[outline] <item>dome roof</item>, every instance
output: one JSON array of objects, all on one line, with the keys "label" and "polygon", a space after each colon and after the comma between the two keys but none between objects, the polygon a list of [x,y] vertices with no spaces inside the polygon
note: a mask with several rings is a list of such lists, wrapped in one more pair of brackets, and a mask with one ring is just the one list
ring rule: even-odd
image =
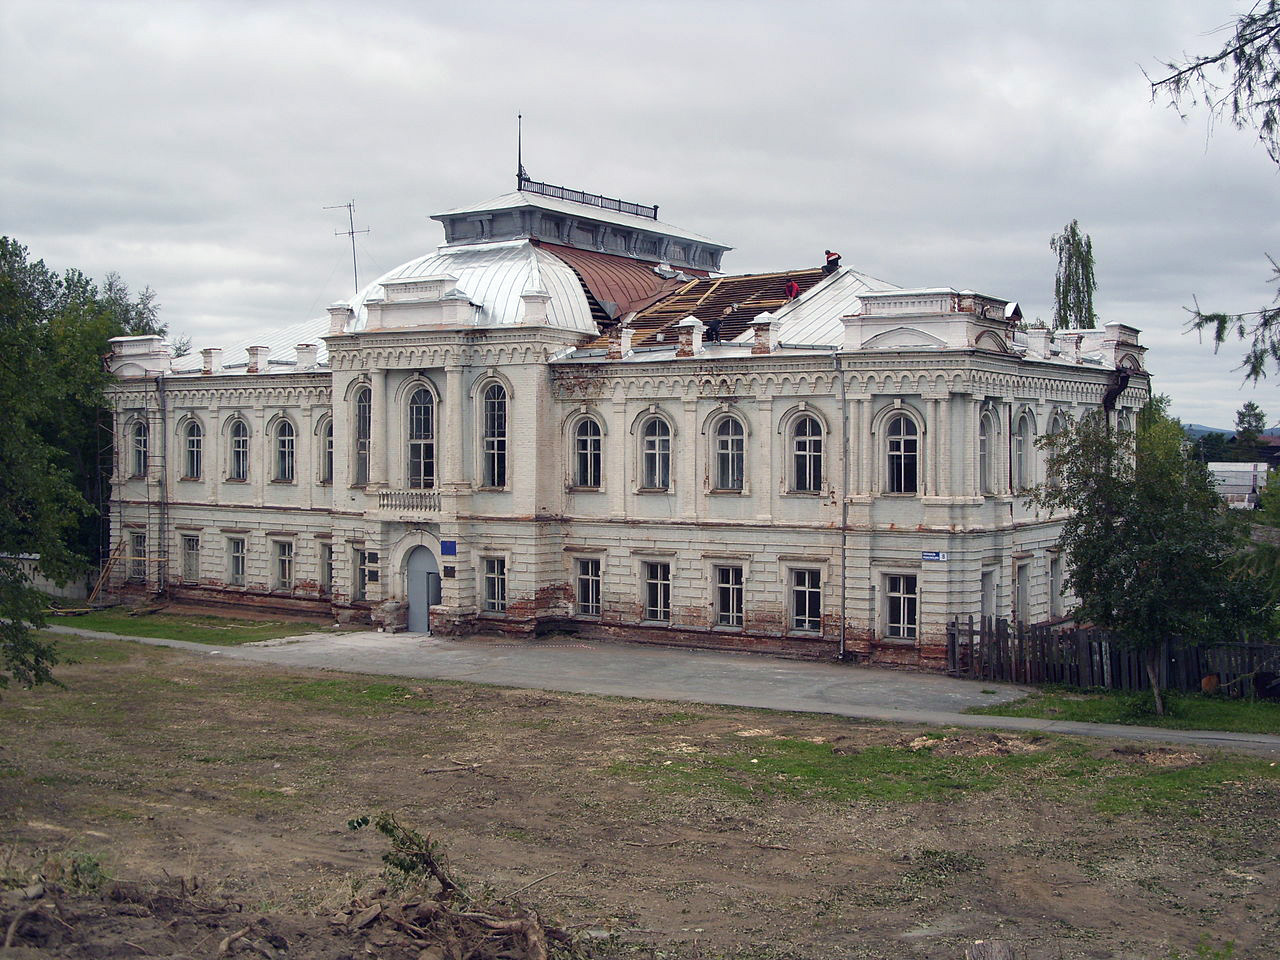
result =
[{"label": "dome roof", "polygon": [[522,294],[537,293],[549,295],[545,325],[593,334],[598,330],[578,275],[562,260],[524,239],[441,248],[433,253],[408,262],[384,274],[349,301],[353,315],[344,332],[359,332],[366,329],[368,314],[366,304],[386,298],[385,283],[412,279],[449,277],[456,280],[456,297],[465,298],[478,307],[475,323],[479,326],[519,325],[525,322]]}]

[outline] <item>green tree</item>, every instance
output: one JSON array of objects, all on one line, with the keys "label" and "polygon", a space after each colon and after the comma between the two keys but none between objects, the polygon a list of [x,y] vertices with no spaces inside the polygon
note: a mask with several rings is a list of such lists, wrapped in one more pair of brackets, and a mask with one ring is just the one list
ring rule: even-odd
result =
[{"label": "green tree", "polygon": [[1201,436],[1194,444],[1195,458],[1201,462],[1205,463],[1226,461],[1230,452],[1227,435],[1217,432],[1211,432]]},{"label": "green tree", "polygon": [[0,238],[0,410],[4,411],[4,429],[0,431],[0,688],[14,680],[27,686],[52,680],[53,648],[32,631],[45,624],[43,595],[32,587],[21,558],[38,556],[38,571],[61,583],[83,570],[94,542],[91,497],[100,474],[98,453],[103,444],[97,428],[107,376],[102,361],[110,337],[133,332],[161,332],[150,290],[133,299],[118,278],[110,275],[102,290],[77,270],[56,276],[40,261],[30,262],[26,248],[6,237]]},{"label": "green tree", "polygon": [[1058,257],[1058,267],[1055,279],[1053,328],[1058,329],[1074,328],[1091,330],[1097,326],[1097,316],[1092,303],[1096,285],[1091,237],[1081,232],[1078,222],[1073,219],[1061,233],[1050,238],[1050,248]]},{"label": "green tree", "polygon": [[[1207,108],[1211,122],[1221,116],[1240,129],[1254,128],[1272,161],[1280,165],[1280,0],[1260,0],[1234,22],[1229,39],[1215,52],[1162,63],[1166,76],[1150,82],[1153,99],[1166,99],[1174,108],[1197,107]],[[1248,379],[1256,380],[1266,375],[1268,366],[1280,370],[1280,264],[1268,255],[1272,271],[1269,281],[1277,284],[1277,295],[1270,305],[1244,313],[1204,312],[1197,301],[1190,310],[1192,329],[1211,331],[1216,348],[1234,337],[1248,343],[1242,366]]]},{"label": "green tree", "polygon": [[1260,436],[1266,429],[1266,418],[1264,413],[1254,401],[1248,401],[1237,411],[1235,427],[1235,440],[1232,459],[1243,462],[1252,462],[1258,460]]},{"label": "green tree", "polygon": [[1076,618],[1111,631],[1115,642],[1141,652],[1155,697],[1157,713],[1165,712],[1156,665],[1164,643],[1212,641],[1233,628],[1258,622],[1264,606],[1245,578],[1233,578],[1231,561],[1241,543],[1238,529],[1224,509],[1205,466],[1184,456],[1182,425],[1167,415],[1167,398],[1155,398],[1141,413],[1136,434],[1111,428],[1103,411],[1092,412],[1066,429],[1038,441],[1048,452],[1048,481],[1031,492],[1030,501],[1054,514],[1066,513],[1060,542],[1069,566],[1068,584],[1078,599]]}]

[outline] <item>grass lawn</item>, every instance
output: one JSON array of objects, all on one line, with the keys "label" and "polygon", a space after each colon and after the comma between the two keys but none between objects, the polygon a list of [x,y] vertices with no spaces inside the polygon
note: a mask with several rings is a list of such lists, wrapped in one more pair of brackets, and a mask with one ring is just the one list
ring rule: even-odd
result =
[{"label": "grass lawn", "polygon": [[1165,691],[1166,717],[1155,716],[1150,694],[1113,691],[1083,691],[1072,688],[1047,687],[1041,691],[1019,700],[997,705],[970,708],[964,712],[971,714],[1152,726],[1173,729],[1199,729],[1249,733],[1280,734],[1280,703],[1226,698]]},{"label": "grass lawn", "polygon": [[50,616],[50,626],[64,626],[127,635],[221,645],[233,645],[332,630],[324,625],[305,622],[250,620],[210,615],[156,613],[135,615],[122,608],[95,611],[77,616]]}]

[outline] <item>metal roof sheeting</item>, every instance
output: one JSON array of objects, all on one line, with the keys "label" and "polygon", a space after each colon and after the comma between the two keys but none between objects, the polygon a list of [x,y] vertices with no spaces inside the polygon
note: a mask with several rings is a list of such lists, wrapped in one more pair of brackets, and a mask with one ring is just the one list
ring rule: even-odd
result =
[{"label": "metal roof sheeting", "polygon": [[[797,298],[785,304],[773,312],[778,325],[776,329],[777,340],[784,343],[841,346],[844,340],[843,317],[861,311],[860,293],[901,289],[896,285],[864,274],[850,268],[844,267]],[[752,334],[749,328],[736,338],[740,342],[750,341]]]},{"label": "metal roof sheeting", "polygon": [[553,254],[573,268],[609,317],[615,319],[629,312],[644,309],[660,298],[681,287],[685,281],[664,278],[655,273],[653,264],[611,254],[544,243],[540,244],[540,249]]},{"label": "metal roof sheeting", "polygon": [[[327,347],[323,338],[329,334],[330,319],[326,316],[275,329],[269,329],[230,346],[224,347],[219,363],[224,368],[248,368],[248,346],[265,346],[270,348],[267,372],[296,372],[296,345],[307,343],[317,345],[317,364],[326,364],[328,360]],[[174,373],[199,373],[202,367],[201,346],[193,344],[192,352],[171,362]]]},{"label": "metal roof sheeting", "polygon": [[598,331],[586,295],[576,274],[564,261],[524,240],[446,247],[393,269],[368,286],[350,302],[354,315],[345,332],[364,331],[367,321],[366,301],[384,298],[383,283],[387,281],[444,276],[456,278],[457,291],[479,307],[477,326],[517,325],[523,322],[522,293],[540,290],[550,295],[546,325],[589,333]]}]

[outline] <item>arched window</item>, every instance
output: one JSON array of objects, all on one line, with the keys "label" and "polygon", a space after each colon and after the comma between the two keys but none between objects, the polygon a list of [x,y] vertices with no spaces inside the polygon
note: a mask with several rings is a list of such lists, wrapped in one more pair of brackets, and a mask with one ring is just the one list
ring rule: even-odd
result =
[{"label": "arched window", "polygon": [[243,481],[248,479],[249,471],[249,432],[246,423],[237,417],[232,424],[230,432],[230,442],[229,479]]},{"label": "arched window", "polygon": [[573,486],[583,488],[600,488],[602,473],[602,432],[599,424],[595,419],[588,417],[579,421],[574,432],[574,463]]},{"label": "arched window", "polygon": [[199,479],[202,475],[202,444],[203,436],[202,429],[199,423],[193,420],[187,424],[184,432],[185,444],[184,471],[183,475],[184,479]]},{"label": "arched window", "polygon": [[725,417],[720,420],[715,429],[715,490],[742,491],[744,484],[745,462],[745,430],[742,423],[735,417]]},{"label": "arched window", "polygon": [[499,488],[507,485],[507,394],[502,385],[494,383],[488,386],[483,394],[482,483],[484,487]]},{"label": "arched window", "polygon": [[645,423],[642,430],[642,488],[652,490],[667,490],[670,485],[671,451],[671,438],[670,427],[661,417],[651,417]]},{"label": "arched window", "polygon": [[436,447],[434,425],[435,421],[434,398],[430,391],[425,388],[419,388],[410,397],[407,413],[408,421],[408,482],[410,487],[416,489],[434,488],[436,484]]},{"label": "arched window", "polygon": [[890,419],[887,429],[888,448],[887,453],[889,478],[888,493],[918,493],[919,475],[919,430],[914,420],[900,413]]},{"label": "arched window", "polygon": [[811,416],[803,415],[796,420],[792,433],[793,474],[792,481],[792,491],[818,493],[821,488],[823,468],[822,461],[822,428],[817,419]]},{"label": "arched window", "polygon": [[1013,440],[1014,482],[1015,490],[1021,491],[1030,488],[1032,481],[1031,461],[1032,445],[1032,428],[1030,414],[1024,413],[1018,418]]},{"label": "arched window", "polygon": [[142,420],[136,420],[132,428],[131,459],[131,475],[135,477],[146,477],[148,464],[148,445],[149,437],[147,423]]},{"label": "arched window", "polygon": [[276,462],[275,467],[275,481],[293,483],[295,472],[295,431],[293,425],[287,420],[282,419],[277,426],[275,433]]},{"label": "arched window", "polygon": [[334,459],[334,450],[333,423],[330,419],[325,422],[322,434],[322,445],[320,471],[320,483],[330,485],[333,481]]},{"label": "arched window", "polygon": [[985,495],[994,493],[992,456],[993,426],[990,416],[984,412],[980,417],[979,424],[978,449],[978,472],[979,492]]},{"label": "arched window", "polygon": [[355,426],[354,435],[355,445],[354,452],[355,460],[354,485],[366,485],[369,480],[371,424],[371,390],[365,387],[357,391],[355,402]]}]

